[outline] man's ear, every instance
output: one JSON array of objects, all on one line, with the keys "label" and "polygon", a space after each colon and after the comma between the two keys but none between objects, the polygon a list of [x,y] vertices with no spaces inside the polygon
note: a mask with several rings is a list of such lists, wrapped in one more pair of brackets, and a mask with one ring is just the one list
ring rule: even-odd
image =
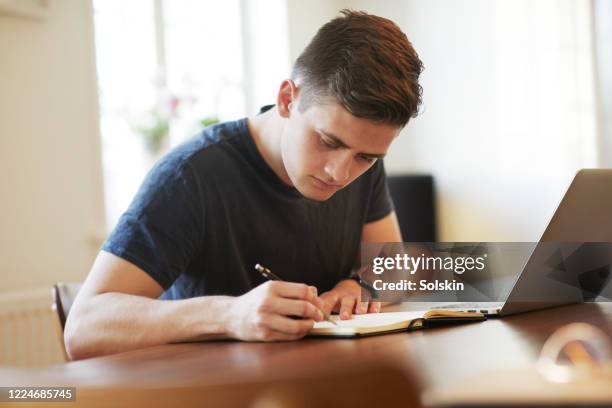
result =
[{"label": "man's ear", "polygon": [[286,79],[281,83],[277,98],[277,108],[280,115],[284,118],[289,118],[292,108],[296,105],[298,93],[298,88],[294,82],[290,79]]}]

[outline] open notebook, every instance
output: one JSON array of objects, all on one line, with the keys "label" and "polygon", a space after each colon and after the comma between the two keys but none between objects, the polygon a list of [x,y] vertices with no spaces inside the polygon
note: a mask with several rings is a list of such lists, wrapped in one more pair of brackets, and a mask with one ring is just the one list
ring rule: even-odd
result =
[{"label": "open notebook", "polygon": [[316,322],[309,334],[311,336],[346,337],[353,337],[412,330],[437,326],[486,320],[485,316],[479,313],[437,309],[426,311],[394,312],[353,315],[352,319],[341,321],[337,315],[332,316],[338,326],[326,321]]}]

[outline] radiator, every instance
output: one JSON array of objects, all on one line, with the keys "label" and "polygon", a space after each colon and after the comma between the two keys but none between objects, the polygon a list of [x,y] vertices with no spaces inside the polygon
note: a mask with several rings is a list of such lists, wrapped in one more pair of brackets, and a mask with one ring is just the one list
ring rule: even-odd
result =
[{"label": "radiator", "polygon": [[57,315],[51,309],[52,296],[49,288],[9,293],[0,293],[0,366],[35,367],[41,367],[64,362],[63,345],[61,338],[61,331]]}]

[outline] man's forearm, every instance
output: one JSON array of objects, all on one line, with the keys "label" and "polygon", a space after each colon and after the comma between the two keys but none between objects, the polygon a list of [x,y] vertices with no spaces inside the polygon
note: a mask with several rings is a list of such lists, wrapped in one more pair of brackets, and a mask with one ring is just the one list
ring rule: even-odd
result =
[{"label": "man's forearm", "polygon": [[228,313],[229,305],[233,298],[224,296],[210,296],[168,301],[112,292],[97,295],[87,300],[85,304],[79,304],[70,314],[66,326],[64,335],[67,353],[72,360],[92,357],[167,343],[226,337],[226,325],[229,318]]}]

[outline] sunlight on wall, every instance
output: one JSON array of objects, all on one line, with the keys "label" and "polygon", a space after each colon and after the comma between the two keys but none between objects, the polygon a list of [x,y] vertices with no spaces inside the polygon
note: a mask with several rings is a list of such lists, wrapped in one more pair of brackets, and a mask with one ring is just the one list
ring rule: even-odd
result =
[{"label": "sunlight on wall", "polygon": [[[165,151],[192,136],[201,128],[201,119],[224,120],[245,116],[245,98],[243,86],[243,51],[239,0],[229,0],[213,3],[193,0],[176,2],[165,1],[157,3],[162,11],[162,27],[156,25],[155,0],[138,0],[127,2],[116,0],[95,0],[96,51],[100,94],[102,143],[106,198],[107,225],[110,229],[129,204],[148,169]],[[168,124],[168,136],[159,140]],[[165,50],[160,62],[159,49]],[[162,44],[157,43],[160,31]]]}]

